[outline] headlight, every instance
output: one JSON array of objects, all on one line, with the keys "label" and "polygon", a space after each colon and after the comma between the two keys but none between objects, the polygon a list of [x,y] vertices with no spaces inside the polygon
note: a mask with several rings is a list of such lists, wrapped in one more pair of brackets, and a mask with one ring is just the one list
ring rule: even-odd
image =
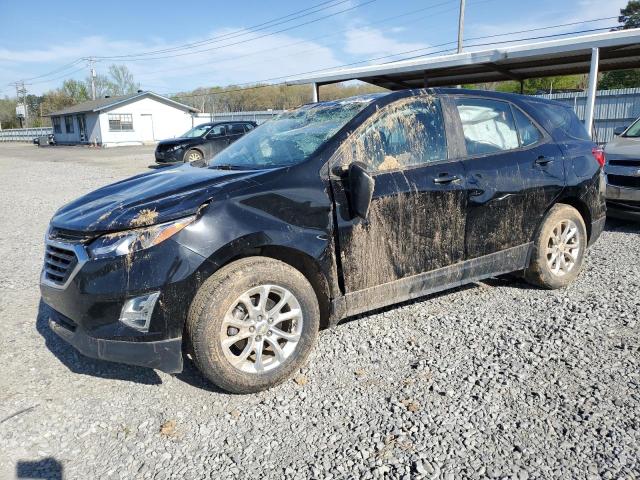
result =
[{"label": "headlight", "polygon": [[195,215],[174,221],[148,227],[107,234],[100,237],[90,244],[88,248],[89,253],[92,259],[98,259],[126,255],[133,252],[149,248],[162,242],[174,235],[194,221],[197,217]]}]

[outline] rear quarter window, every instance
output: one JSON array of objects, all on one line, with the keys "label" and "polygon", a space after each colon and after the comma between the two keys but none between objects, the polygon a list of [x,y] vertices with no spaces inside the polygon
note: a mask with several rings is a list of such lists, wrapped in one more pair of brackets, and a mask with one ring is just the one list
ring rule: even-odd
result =
[{"label": "rear quarter window", "polygon": [[536,105],[543,115],[546,127],[551,131],[555,131],[559,130],[567,136],[579,140],[592,141],[584,125],[579,119],[570,107],[543,103]]}]

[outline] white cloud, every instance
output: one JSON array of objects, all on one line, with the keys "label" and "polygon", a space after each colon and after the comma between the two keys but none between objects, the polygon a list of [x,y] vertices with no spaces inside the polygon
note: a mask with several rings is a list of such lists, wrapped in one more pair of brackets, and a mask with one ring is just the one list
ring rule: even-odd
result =
[{"label": "white cloud", "polygon": [[[227,28],[211,32],[201,38],[182,40],[180,44],[191,43],[236,32],[224,40],[165,55],[191,53],[187,55],[152,60],[130,61],[123,59],[111,59],[98,62],[97,69],[99,73],[105,73],[109,64],[116,63],[126,64],[143,87],[164,93],[190,89],[197,87],[251,82],[334,66],[342,63],[331,49],[316,42],[285,34],[276,34],[250,41],[243,41],[259,36],[254,33],[238,35],[239,29]],[[25,78],[33,77],[55,69],[80,57],[116,56],[177,47],[158,38],[152,43],[114,41],[100,36],[79,38],[76,42],[51,45],[41,49],[19,50],[0,49],[0,85],[17,80],[16,73]],[[34,79],[29,89],[31,93],[38,93],[60,85],[65,74],[83,68],[81,63],[67,70],[43,79]],[[74,78],[86,78],[88,70],[75,73]]]},{"label": "white cloud", "polygon": [[405,42],[399,41],[387,35],[379,29],[363,26],[365,27],[355,27],[348,30],[345,36],[345,51],[350,54],[360,56],[369,56],[374,57],[394,54],[406,51],[427,48],[429,44],[418,42]]}]

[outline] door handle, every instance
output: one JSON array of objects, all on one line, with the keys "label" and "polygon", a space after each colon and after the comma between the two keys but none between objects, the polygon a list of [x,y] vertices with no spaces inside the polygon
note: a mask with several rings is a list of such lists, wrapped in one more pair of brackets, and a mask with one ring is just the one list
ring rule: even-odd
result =
[{"label": "door handle", "polygon": [[547,157],[543,155],[541,155],[535,160],[535,164],[539,166],[545,166],[550,164],[553,163],[553,159],[551,157]]},{"label": "door handle", "polygon": [[458,182],[461,178],[457,175],[450,175],[446,173],[443,173],[433,179],[434,184],[447,184],[455,182]]}]

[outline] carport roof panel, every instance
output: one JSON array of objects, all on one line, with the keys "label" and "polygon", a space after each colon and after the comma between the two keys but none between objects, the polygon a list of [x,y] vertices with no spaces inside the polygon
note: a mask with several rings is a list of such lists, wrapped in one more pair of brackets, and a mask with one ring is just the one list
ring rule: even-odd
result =
[{"label": "carport roof panel", "polygon": [[491,49],[465,52],[457,54],[398,61],[374,65],[329,71],[312,77],[299,77],[288,80],[286,84],[299,84],[316,83],[320,85],[350,80],[360,80],[394,90],[406,88],[420,88],[425,86],[425,78],[429,87],[532,78],[548,76],[587,73],[590,66],[592,48],[600,48],[600,71],[640,67],[640,29],[629,29],[560,39]]}]

